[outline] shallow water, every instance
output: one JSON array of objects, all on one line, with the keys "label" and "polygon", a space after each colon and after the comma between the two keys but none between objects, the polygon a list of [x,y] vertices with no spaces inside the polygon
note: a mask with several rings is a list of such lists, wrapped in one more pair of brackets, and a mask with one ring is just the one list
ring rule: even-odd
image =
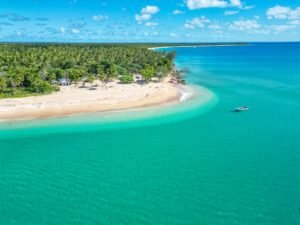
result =
[{"label": "shallow water", "polygon": [[[0,130],[0,224],[181,224],[300,224],[300,117],[300,65],[300,43],[279,43],[277,44],[254,44],[247,46],[192,48],[177,48],[177,64],[181,67],[187,66],[192,71],[188,76],[189,83],[205,86],[213,92],[206,91],[207,101],[203,101],[197,97],[176,107],[119,113],[70,117],[70,118],[26,122],[15,124],[2,124]],[[247,104],[251,110],[241,113],[232,113],[232,108]]]}]

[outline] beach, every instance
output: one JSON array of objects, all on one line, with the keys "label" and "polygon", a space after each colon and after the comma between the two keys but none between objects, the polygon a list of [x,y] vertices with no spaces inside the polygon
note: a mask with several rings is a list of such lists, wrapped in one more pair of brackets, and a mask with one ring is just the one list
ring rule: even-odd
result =
[{"label": "beach", "polygon": [[116,81],[108,83],[106,86],[103,86],[100,81],[96,81],[92,84],[88,84],[85,86],[80,85],[62,86],[59,91],[48,95],[37,96],[21,98],[0,99],[0,121],[10,121],[66,116],[83,113],[98,112],[146,107],[155,106],[175,104],[185,99],[186,93],[182,92],[178,85],[172,84],[167,80],[162,82],[154,82],[141,85],[136,83],[130,84],[121,84]]}]

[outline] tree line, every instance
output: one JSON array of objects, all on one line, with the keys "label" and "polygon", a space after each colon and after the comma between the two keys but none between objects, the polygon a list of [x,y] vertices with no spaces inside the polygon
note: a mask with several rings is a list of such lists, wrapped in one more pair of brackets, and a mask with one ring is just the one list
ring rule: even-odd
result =
[{"label": "tree line", "polygon": [[124,83],[130,83],[134,81],[133,74],[141,74],[146,82],[149,82],[154,76],[161,80],[173,69],[173,61],[176,55],[176,52],[160,52],[148,50],[146,46],[129,44],[118,45],[108,44],[10,44],[0,44],[0,97],[21,96],[50,93],[59,89],[56,82],[64,78],[69,80],[73,83],[77,83],[81,81],[91,82],[96,79],[101,81],[105,84],[118,78]]}]

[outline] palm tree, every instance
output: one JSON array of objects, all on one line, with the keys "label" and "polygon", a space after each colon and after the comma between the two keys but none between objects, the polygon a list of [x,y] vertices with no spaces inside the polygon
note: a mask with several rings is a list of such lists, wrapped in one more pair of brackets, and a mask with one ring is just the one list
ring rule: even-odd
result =
[{"label": "palm tree", "polygon": [[[65,44],[61,45],[15,44],[0,44],[0,73],[4,71],[8,73],[3,75],[5,77],[7,86],[14,90],[20,87],[25,87],[24,91],[30,91],[33,86],[41,85],[45,87],[45,82],[33,82],[37,79],[44,81],[51,85],[53,81],[61,78],[68,77],[72,82],[77,82],[87,75],[90,81],[98,78],[103,82],[104,86],[110,81],[117,78],[119,74],[132,73],[136,73],[145,68],[145,79],[150,80],[154,75],[161,79],[165,75],[167,70],[171,70],[174,57],[174,53],[167,55],[166,53],[153,51],[146,48],[150,46],[142,44],[117,44],[113,45],[89,44],[79,44],[75,45]],[[50,89],[42,87],[40,90]]]},{"label": "palm tree", "polygon": [[21,70],[19,68],[19,72],[18,70],[14,70],[10,69],[8,72],[7,79],[8,79],[8,83],[11,88],[11,93],[15,93],[14,92],[16,88],[17,87],[21,85],[24,80],[24,76]]},{"label": "palm tree", "polygon": [[7,86],[7,82],[5,77],[4,76],[0,76],[0,91],[4,91],[5,90]]}]

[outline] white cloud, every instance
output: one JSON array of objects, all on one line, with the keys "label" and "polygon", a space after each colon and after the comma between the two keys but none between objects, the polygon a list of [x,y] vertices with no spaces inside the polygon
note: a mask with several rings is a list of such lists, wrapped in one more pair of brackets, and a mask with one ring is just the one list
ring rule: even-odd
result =
[{"label": "white cloud", "polygon": [[214,7],[218,8],[233,7],[241,7],[242,5],[241,1],[239,0],[185,0],[185,2],[188,8],[192,10],[197,9],[206,8],[210,8]]},{"label": "white cloud", "polygon": [[269,20],[270,19],[286,19],[295,20],[300,19],[300,7],[298,7],[293,10],[292,8],[278,5],[277,6],[270,8],[267,10],[266,14]]},{"label": "white cloud", "polygon": [[230,0],[231,5],[234,6],[240,7],[242,5],[240,0]]},{"label": "white cloud", "polygon": [[255,8],[255,5],[248,5],[250,6],[245,6],[241,8],[244,10],[249,10]]},{"label": "white cloud", "polygon": [[214,30],[221,30],[222,28],[222,27],[219,23],[215,22],[211,24],[207,27]]},{"label": "white cloud", "polygon": [[106,15],[95,15],[91,18],[95,21],[101,21],[109,19],[108,18],[108,16]]},{"label": "white cloud", "polygon": [[289,24],[292,25],[300,25],[300,20],[293,20],[295,21],[290,21]]},{"label": "white cloud", "polygon": [[156,22],[146,22],[145,25],[148,26],[157,26],[160,25]]},{"label": "white cloud", "polygon": [[229,29],[231,30],[246,31],[253,31],[258,29],[262,26],[256,21],[258,20],[237,20],[239,21],[234,21],[233,23],[229,25]]},{"label": "white cloud", "polygon": [[155,14],[159,12],[161,10],[156,6],[148,6],[150,5],[147,6],[141,10],[141,14]]},{"label": "white cloud", "polygon": [[279,5],[268,9],[266,14],[267,14],[268,19],[274,19],[272,18],[281,19],[287,19],[290,13],[291,9],[292,8],[280,6]]},{"label": "white cloud", "polygon": [[140,14],[136,14],[135,17],[136,21],[140,24],[144,21],[150,20],[152,17],[152,15],[156,14],[161,10],[156,6],[151,6],[149,5],[143,8],[142,9]]},{"label": "white cloud", "polygon": [[197,17],[192,19],[192,20],[187,21],[184,26],[185,28],[190,29],[195,29],[197,27],[201,27],[199,28],[205,27],[205,24],[210,23],[210,22],[211,21],[204,16],[200,16],[202,17]]},{"label": "white cloud", "polygon": [[144,32],[143,35],[147,37],[150,36],[157,36],[158,34],[158,32],[148,33],[149,32]]},{"label": "white cloud", "polygon": [[224,15],[229,16],[230,15],[234,15],[239,13],[239,11],[227,10],[224,12]]},{"label": "white cloud", "polygon": [[170,33],[171,38],[172,37],[176,37],[177,35],[174,33]]},{"label": "white cloud", "polygon": [[60,30],[61,33],[65,33],[65,31],[66,31],[64,27],[61,27]]},{"label": "white cloud", "polygon": [[144,14],[140,15],[136,14],[135,17],[136,21],[140,23],[143,21],[145,21],[151,19],[151,15],[149,14]]},{"label": "white cloud", "polygon": [[184,12],[180,10],[174,10],[173,13],[175,15],[184,14]]},{"label": "white cloud", "polygon": [[71,29],[71,33],[73,34],[77,34],[81,32],[80,31],[79,29]]},{"label": "white cloud", "polygon": [[270,26],[270,28],[273,32],[278,33],[284,32],[290,30],[294,29],[296,27],[293,25],[272,25],[274,26]]}]

